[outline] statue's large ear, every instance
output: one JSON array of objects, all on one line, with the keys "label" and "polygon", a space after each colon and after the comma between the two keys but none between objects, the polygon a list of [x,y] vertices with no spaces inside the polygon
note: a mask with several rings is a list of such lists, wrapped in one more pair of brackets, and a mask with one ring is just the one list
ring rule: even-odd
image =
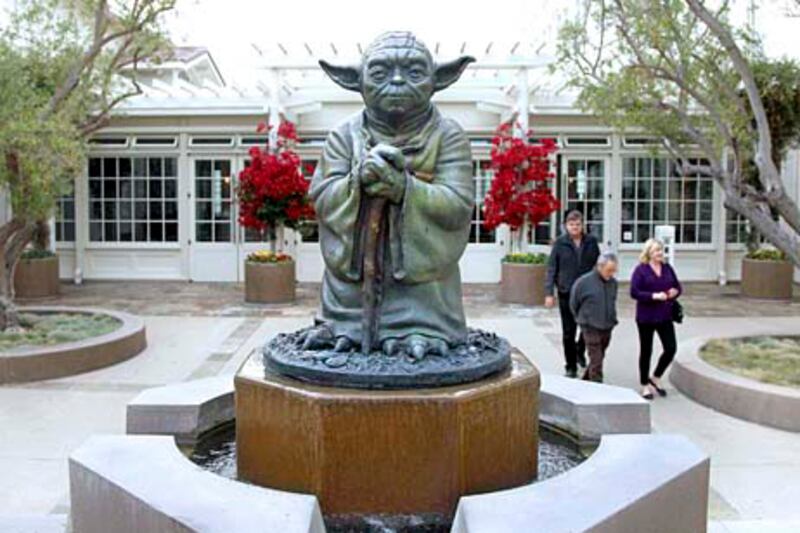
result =
[{"label": "statue's large ear", "polygon": [[332,65],[323,60],[319,60],[319,64],[322,68],[334,82],[345,89],[353,91],[360,92],[361,87],[360,80],[360,69],[350,66],[340,66]]},{"label": "statue's large ear", "polygon": [[470,56],[462,56],[449,62],[437,64],[435,68],[435,85],[434,90],[439,91],[449,86],[458,80],[468,64],[475,61],[475,58]]}]

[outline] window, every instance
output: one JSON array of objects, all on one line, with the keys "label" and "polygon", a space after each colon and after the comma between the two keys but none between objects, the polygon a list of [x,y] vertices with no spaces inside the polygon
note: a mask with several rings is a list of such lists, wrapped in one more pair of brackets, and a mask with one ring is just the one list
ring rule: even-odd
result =
[{"label": "window", "polygon": [[746,243],[748,239],[748,234],[750,230],[750,224],[745,218],[731,210],[726,209],[726,243]]},{"label": "window", "polygon": [[57,207],[55,219],[55,242],[75,242],[75,210],[74,191],[72,191],[62,196],[57,201]]},{"label": "window", "polygon": [[177,137],[136,137],[134,143],[134,145],[138,147],[173,147],[177,146]]},{"label": "window", "polygon": [[[563,214],[562,210],[558,209],[537,225],[528,229],[527,242],[534,244],[545,245],[551,245],[554,239],[553,228],[560,228],[559,222]],[[562,184],[560,179],[554,179],[551,185],[554,196],[558,199],[562,198]],[[561,176],[562,162],[562,155],[556,155],[553,167],[556,176]],[[532,142],[540,142],[540,140],[532,139]]]},{"label": "window", "polygon": [[[242,227],[245,242],[250,243],[260,243],[269,242],[269,233],[265,230],[260,230],[249,227]],[[244,162],[244,167],[247,168],[251,165],[251,159],[248,157]],[[238,178],[236,182],[238,185]]]},{"label": "window", "polygon": [[323,146],[326,140],[326,136],[304,136],[298,140],[298,144],[304,146]]},{"label": "window", "polygon": [[89,140],[89,144],[96,148],[111,148],[115,149],[124,148],[128,146],[128,137],[100,137],[98,138],[93,138]]},{"label": "window", "polygon": [[485,197],[489,190],[493,176],[493,172],[491,168],[491,162],[488,160],[475,160],[472,162],[473,168],[473,177],[475,185],[475,204],[471,224],[471,229],[468,243],[494,243],[496,239],[495,231],[486,229],[483,219],[483,206]]},{"label": "window", "polygon": [[264,135],[259,136],[247,136],[240,138],[240,146],[251,146],[255,145],[262,146],[266,144],[268,140],[268,136]]},{"label": "window", "polygon": [[659,146],[659,142],[658,139],[651,137],[639,137],[625,136],[622,143],[626,147],[648,147]]},{"label": "window", "polygon": [[91,157],[89,161],[89,240],[95,242],[178,242],[177,162],[175,157]]},{"label": "window", "polygon": [[192,137],[189,142],[190,146],[195,147],[210,147],[233,146],[233,137]]},{"label": "window", "polygon": [[611,146],[610,138],[606,136],[600,137],[574,136],[566,137],[566,146],[571,147],[586,147],[595,146],[606,147]]},{"label": "window", "polygon": [[622,204],[621,226],[623,243],[641,243],[653,236],[655,226],[668,224],[676,226],[676,242],[685,244],[712,243],[713,197],[713,183],[711,178],[697,174],[681,176],[678,166],[667,158],[641,157],[626,157],[623,161]]},{"label": "window", "polygon": [[195,240],[199,242],[228,243],[233,241],[234,222],[233,211],[231,159],[198,159],[194,161],[195,191]]},{"label": "window", "polygon": [[566,212],[577,210],[583,214],[586,230],[602,242],[604,234],[604,187],[606,171],[606,160],[599,158],[568,158],[566,162],[566,179],[565,184],[566,202],[565,206]]}]

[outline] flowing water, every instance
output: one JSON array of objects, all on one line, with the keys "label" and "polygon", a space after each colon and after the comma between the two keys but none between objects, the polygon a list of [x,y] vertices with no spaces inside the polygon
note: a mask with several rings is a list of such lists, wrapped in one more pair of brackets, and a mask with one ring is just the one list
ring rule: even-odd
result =
[{"label": "flowing water", "polygon": [[[325,517],[327,532],[333,533],[444,533],[450,530],[450,524],[442,521],[440,517],[420,515],[416,516],[407,515],[397,516],[376,515],[358,517],[354,526],[354,517]],[[201,439],[189,456],[192,461],[211,472],[230,479],[236,479],[236,457],[235,426],[230,424]],[[538,478],[534,483],[556,476],[580,464],[588,455],[569,439],[543,427],[540,428]]]}]

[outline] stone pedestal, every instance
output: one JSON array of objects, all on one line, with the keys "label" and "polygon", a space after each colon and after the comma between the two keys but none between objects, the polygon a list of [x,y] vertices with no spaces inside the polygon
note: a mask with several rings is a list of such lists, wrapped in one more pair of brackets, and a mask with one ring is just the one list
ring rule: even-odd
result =
[{"label": "stone pedestal", "polygon": [[458,386],[397,391],[348,389],[310,385],[266,370],[257,352],[245,363],[235,378],[238,468],[239,478],[259,485],[291,491],[316,494],[326,515],[387,513],[392,514],[431,513],[450,519],[460,496],[517,486],[534,480],[537,471],[539,371],[518,352],[510,369],[480,381]]}]

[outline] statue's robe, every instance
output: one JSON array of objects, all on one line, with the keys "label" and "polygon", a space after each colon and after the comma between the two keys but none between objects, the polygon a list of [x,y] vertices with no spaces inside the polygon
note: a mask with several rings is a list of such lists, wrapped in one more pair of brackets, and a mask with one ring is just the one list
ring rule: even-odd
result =
[{"label": "statue's robe", "polygon": [[359,186],[356,175],[360,162],[377,142],[390,144],[402,150],[406,159],[406,185],[401,203],[388,202],[388,232],[384,233],[384,257],[383,296],[379,311],[378,341],[418,334],[441,339],[452,345],[464,342],[467,334],[462,302],[461,283],[458,262],[468,242],[474,205],[474,187],[469,140],[457,122],[442,117],[433,106],[426,120],[411,133],[403,136],[386,135],[376,126],[371,126],[366,111],[354,116],[329,134],[311,185],[311,196],[315,204],[325,268],[321,294],[321,320],[329,325],[336,337],[344,336],[357,343],[361,342],[362,333],[363,231],[368,202],[373,201]]}]

